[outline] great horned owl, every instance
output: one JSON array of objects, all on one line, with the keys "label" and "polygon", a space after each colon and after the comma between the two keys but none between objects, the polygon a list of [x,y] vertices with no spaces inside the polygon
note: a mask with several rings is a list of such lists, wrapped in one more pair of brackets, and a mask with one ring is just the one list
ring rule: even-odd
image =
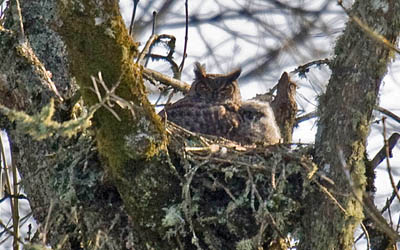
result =
[{"label": "great horned owl", "polygon": [[161,116],[191,131],[206,134],[219,136],[244,144],[251,144],[255,143],[272,144],[278,143],[280,139],[280,133],[272,110],[269,104],[265,102],[253,101],[242,101],[237,80],[241,72],[241,68],[226,74],[207,74],[203,65],[197,62],[194,69],[195,78],[187,95],[183,98],[172,104],[168,104],[160,113]]}]

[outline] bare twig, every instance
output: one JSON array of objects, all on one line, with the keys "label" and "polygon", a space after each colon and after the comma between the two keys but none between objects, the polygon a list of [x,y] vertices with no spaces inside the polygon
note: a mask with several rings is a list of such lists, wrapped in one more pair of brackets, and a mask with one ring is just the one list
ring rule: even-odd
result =
[{"label": "bare twig", "polygon": [[3,26],[4,22],[5,11],[8,9],[9,6],[9,2],[11,1],[0,0],[0,26]]},{"label": "bare twig", "polygon": [[[19,213],[19,200],[17,197],[13,197],[12,202],[12,207],[13,229],[13,246],[14,250],[19,250],[19,237],[20,239],[19,230],[19,218],[20,220]],[[19,189],[17,169],[14,163],[11,166],[13,178],[13,195],[18,197],[19,193]]]},{"label": "bare twig", "polygon": [[322,192],[326,194],[331,201],[344,213],[342,214],[348,215],[348,212],[346,210],[339,202],[329,190],[324,186],[318,182],[316,180],[315,184],[319,187]]},{"label": "bare twig", "polygon": [[386,125],[385,123],[386,117],[382,117],[383,129],[383,135],[385,148],[386,158],[387,167],[388,173],[393,190],[395,193],[399,201],[400,201],[400,194],[399,194],[393,178],[392,172],[389,159],[390,155],[390,151],[388,141],[386,138]]},{"label": "bare twig", "polygon": [[376,109],[376,110],[386,115],[394,120],[399,123],[400,123],[400,117],[395,114],[392,112],[384,108],[378,106],[374,108]]},{"label": "bare twig", "polygon": [[355,22],[375,40],[381,43],[390,49],[400,54],[400,49],[395,46],[394,44],[389,41],[383,36],[379,34],[373,30],[361,21],[361,19],[355,16],[348,16]]},{"label": "bare twig", "polygon": [[188,20],[189,16],[188,11],[188,0],[186,0],[185,3],[185,17],[186,15],[185,23],[186,21],[185,28],[185,40],[183,54],[181,63],[179,67],[179,73],[181,73],[183,69],[184,65],[184,62],[187,56],[187,51],[188,33]]},{"label": "bare twig", "polygon": [[[98,78],[91,76],[92,81],[94,88],[88,88],[96,94],[99,101],[99,103],[98,103],[91,108],[92,113],[94,113],[99,107],[103,107],[105,108],[112,113],[115,118],[119,121],[121,121],[121,120],[117,113],[112,109],[113,105],[112,101],[113,102],[117,104],[122,108],[124,109],[128,109],[131,111],[132,117],[135,117],[134,106],[133,108],[133,103],[122,98],[118,96],[114,93],[116,89],[119,85],[120,84],[122,75],[121,74],[120,78],[114,86],[113,86],[110,91],[102,78],[102,75],[100,71],[98,74]],[[102,98],[98,88],[97,83],[100,83],[106,93],[106,95]]]},{"label": "bare twig", "polygon": [[[143,5],[142,15],[137,18],[138,20],[135,24],[135,33],[138,36],[142,35],[143,31],[148,31],[152,25],[153,21],[151,20],[147,20],[147,13],[149,13],[151,9],[155,8],[154,3],[160,2],[158,1],[145,1]],[[166,16],[170,13],[171,13],[171,9],[175,4],[179,3],[179,1],[171,0],[162,0],[163,4],[159,7],[157,7],[158,12],[157,16],[158,21],[164,21]],[[163,26],[165,22],[163,22]]]},{"label": "bare twig", "polygon": [[[399,123],[400,123],[400,117],[395,114],[392,112],[384,108],[378,106],[374,109],[386,115],[394,120]],[[297,126],[300,123],[313,118],[317,117],[317,113],[316,111],[312,111],[312,112],[306,114],[298,117],[297,116],[296,121],[295,125]],[[300,66],[295,70],[291,72],[298,72],[297,70],[301,67],[305,66],[303,65],[304,66]],[[326,60],[328,59],[323,59]],[[390,143],[388,144],[391,145]],[[391,149],[393,148],[392,146]],[[390,142],[390,138],[389,141]],[[375,164],[374,166],[376,166]]]},{"label": "bare twig", "polygon": [[155,35],[156,31],[155,32],[156,27],[156,23],[157,13],[156,11],[153,11],[153,16],[152,31],[152,35]]},{"label": "bare twig", "polygon": [[[396,196],[396,193],[394,189],[391,196],[386,202],[385,205],[381,210],[381,213],[385,212],[388,208],[389,210],[389,208],[393,201]],[[399,190],[400,188],[400,181],[399,181],[396,186],[396,190]]]},{"label": "bare twig", "polygon": [[377,228],[389,238],[395,241],[399,241],[400,237],[397,232],[393,230],[393,228],[389,226],[386,220],[382,215],[381,213],[376,207],[373,201],[369,195],[365,192],[364,193],[363,201],[362,201],[357,198],[357,202],[358,201],[363,204],[363,206],[364,210],[369,217],[375,224]]},{"label": "bare twig", "polygon": [[[157,35],[153,34],[146,43],[143,49],[139,55],[136,62],[137,63],[147,65],[144,62],[145,57],[147,62],[149,58],[156,60],[163,60],[167,61],[170,65],[175,78],[180,79],[181,74],[178,66],[175,62],[173,58],[173,55],[175,51],[175,43],[176,39],[174,36],[166,34]],[[166,45],[169,49],[169,53],[165,56],[156,54],[152,54],[151,51],[152,47],[159,43],[162,43]],[[168,41],[163,41],[166,39]]]},{"label": "bare twig", "polygon": [[154,42],[157,38],[157,36],[155,35],[151,35],[147,42],[146,42],[145,46],[139,55],[137,59],[136,63],[141,64],[143,64],[143,61],[145,57],[149,52],[150,51],[150,47],[154,44]]},{"label": "bare twig", "polygon": [[311,112],[301,116],[297,117],[295,121],[295,126],[296,126],[300,123],[316,117],[317,117],[317,112],[315,111],[313,111]]},{"label": "bare twig", "polygon": [[[155,36],[156,34],[156,24],[157,12],[155,11],[153,11],[153,20],[152,29],[152,33],[151,37]],[[151,47],[150,47],[147,55],[148,55],[145,63],[144,65],[146,68],[150,59]]]},{"label": "bare twig", "polygon": [[155,54],[151,53],[146,56],[154,60],[163,60],[167,61],[170,65],[173,72],[174,78],[179,80],[181,78],[179,68],[178,66],[173,59],[173,57],[168,54],[169,55],[165,56],[157,54]]},{"label": "bare twig", "polygon": [[367,243],[367,249],[371,249],[370,246],[371,246],[370,241],[370,239],[368,231],[364,224],[365,223],[362,223],[360,224],[363,231],[366,237]]},{"label": "bare twig", "polygon": [[200,167],[205,165],[208,163],[208,159],[190,169],[187,170],[186,177],[186,181],[182,189],[182,198],[184,199],[185,203],[183,207],[183,212],[184,210],[185,217],[188,222],[190,227],[190,231],[192,232],[192,243],[199,249],[201,249],[199,245],[198,238],[196,235],[195,230],[193,225],[192,216],[193,211],[192,206],[191,199],[192,201],[191,195],[190,188],[192,180],[195,175],[197,171]]},{"label": "bare twig", "polygon": [[[297,32],[290,38],[283,42],[281,47],[268,51],[266,55],[262,55],[262,58],[265,58],[258,66],[249,71],[241,77],[241,81],[247,81],[256,76],[263,74],[269,70],[273,64],[271,62],[278,58],[280,54],[284,51],[289,49],[295,42],[300,42],[306,39],[311,29],[314,25],[314,21],[310,21],[303,25],[298,32]],[[327,3],[326,5],[323,9],[327,7]]]},{"label": "bare twig", "polygon": [[[13,250],[19,250],[19,204],[18,206],[19,200],[18,175],[16,167],[12,162],[11,155],[11,146],[8,139],[7,135],[4,131],[0,131],[0,136],[1,158],[2,160],[1,165],[4,169],[3,173],[6,180],[6,184],[7,192],[11,198],[10,205],[12,214],[13,228]],[[1,175],[0,178],[4,178]],[[12,182],[10,181],[12,176]]]},{"label": "bare twig", "polygon": [[229,188],[224,185],[220,182],[219,182],[217,178],[215,177],[210,173],[208,173],[208,176],[213,180],[215,185],[218,187],[222,188],[231,199],[232,199],[236,204],[237,200],[229,189]]},{"label": "bare twig", "polygon": [[42,241],[43,245],[46,245],[48,229],[50,221],[51,215],[54,205],[54,200],[50,200],[50,203],[48,212],[45,223],[43,231],[43,236]]},{"label": "bare twig", "polygon": [[151,69],[145,68],[143,70],[143,74],[144,78],[156,80],[165,85],[170,86],[179,91],[183,92],[184,94],[188,93],[189,89],[190,89],[190,85],[182,81],[173,78],[156,71]]},{"label": "bare twig", "polygon": [[376,41],[380,42],[382,44],[388,48],[400,54],[400,49],[396,47],[393,43],[389,41],[382,35],[373,30],[358,17],[351,14],[343,5],[341,1],[338,2],[338,3],[346,13],[350,19],[356,23],[361,29],[365,31],[367,35],[368,35]]},{"label": "bare twig", "polygon": [[249,184],[248,184],[251,189],[252,194],[254,194],[257,199],[259,204],[260,204],[259,212],[261,213],[260,228],[256,238],[257,245],[261,245],[262,239],[262,237],[266,228],[266,222],[268,221],[269,223],[272,227],[282,239],[283,239],[287,238],[285,236],[279,228],[274,218],[269,211],[267,207],[265,202],[260,194],[257,189],[254,180],[253,175],[249,166],[247,166],[246,169],[247,171]]},{"label": "bare twig", "polygon": [[308,72],[310,67],[314,65],[316,65],[318,67],[323,64],[325,64],[329,66],[330,60],[326,58],[325,59],[317,60],[307,63],[298,67],[290,73],[299,73],[301,76]]},{"label": "bare twig", "polygon": [[362,195],[362,200],[359,196],[358,192],[355,190],[350,172],[343,154],[343,151],[339,149],[339,157],[342,167],[344,173],[348,181],[348,185],[350,186],[352,195],[353,195],[354,199],[362,205],[364,211],[369,218],[375,223],[376,227],[392,240],[397,241],[400,239],[400,235],[396,232],[388,224],[386,220],[382,215],[377,209],[373,201],[368,193],[364,191]]},{"label": "bare twig", "polygon": [[133,35],[132,34],[134,23],[136,12],[137,6],[139,2],[139,0],[133,0],[133,8],[131,21],[129,29],[129,35]]},{"label": "bare twig", "polygon": [[[7,198],[3,189],[5,187],[3,183],[4,180],[8,181],[5,179],[8,178],[9,172],[8,174],[9,169],[9,165],[11,165],[10,158],[11,160],[11,151],[9,147],[10,146],[6,147],[6,145],[9,145],[9,143],[7,135],[5,131],[1,130],[0,131],[0,142],[1,158],[0,156],[1,161],[0,166],[0,201],[2,201],[4,195],[4,198]],[[10,189],[6,192],[10,193]]]},{"label": "bare twig", "polygon": [[391,209],[389,206],[388,211],[388,215],[390,226],[393,227],[393,222]]},{"label": "bare twig", "polygon": [[[388,156],[391,157],[392,153],[391,155],[392,150],[395,146],[400,138],[400,134],[396,133],[393,133],[389,138],[387,141],[387,145],[385,144],[381,149],[375,156],[372,160],[371,163],[374,169],[375,168]],[[389,154],[387,154],[387,149],[389,150]]]},{"label": "bare twig", "polygon": [[[14,235],[14,233],[10,228],[12,227],[9,227],[3,223],[3,222],[0,218],[0,226],[4,228],[4,231],[8,233],[10,235]],[[24,242],[22,240],[18,238],[17,240],[21,243],[23,244]],[[0,242],[0,246],[2,243],[4,242]]]},{"label": "bare twig", "polygon": [[32,234],[32,224],[29,224],[28,227],[28,231],[26,236],[24,240],[29,242],[31,240]]},{"label": "bare twig", "polygon": [[400,218],[399,216],[396,227],[396,232],[398,232],[400,225]]}]

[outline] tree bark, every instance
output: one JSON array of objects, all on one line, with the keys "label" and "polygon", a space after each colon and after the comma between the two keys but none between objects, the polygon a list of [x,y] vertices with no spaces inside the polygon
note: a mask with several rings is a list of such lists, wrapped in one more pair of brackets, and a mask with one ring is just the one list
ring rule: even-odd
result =
[{"label": "tree bark", "polygon": [[352,249],[354,231],[364,217],[362,201],[366,183],[365,170],[365,156],[366,139],[369,132],[372,111],[376,103],[380,85],[395,52],[382,42],[385,38],[389,43],[395,45],[400,31],[400,4],[397,0],[375,1],[355,1],[352,8],[348,13],[350,17],[345,29],[336,44],[334,58],[330,65],[332,73],[326,92],[320,97],[318,130],[316,138],[316,160],[322,172],[333,180],[334,184],[328,189],[337,199],[336,203],[324,193],[320,192],[311,193],[308,198],[309,201],[303,221],[304,231],[299,249]]},{"label": "tree bark", "polygon": [[[78,87],[85,105],[91,106],[99,102],[95,93],[88,89],[93,88],[91,78],[101,72],[109,90],[119,81],[115,94],[123,99],[131,101],[129,110],[115,104],[112,108],[121,120],[117,120],[113,114],[104,108],[98,109],[92,120],[92,129],[68,139],[55,135],[42,141],[34,141],[2,116],[2,123],[8,131],[13,143],[14,159],[22,175],[24,188],[30,200],[34,216],[38,223],[52,230],[46,232],[40,229],[50,244],[64,249],[91,248],[98,244],[98,237],[103,234],[107,236],[99,245],[104,249],[131,249],[138,238],[142,239],[158,237],[158,233],[151,234],[147,231],[157,231],[161,222],[163,204],[176,196],[176,192],[165,193],[165,188],[173,189],[178,184],[171,175],[171,169],[163,168],[156,170],[163,158],[160,152],[165,150],[166,143],[165,130],[147,99],[141,76],[141,67],[132,63],[138,46],[128,35],[121,17],[117,1],[86,1],[82,3],[75,1],[24,1],[21,6],[27,43],[21,43],[18,39],[20,34],[16,32],[18,18],[12,15],[7,18],[5,29],[1,31],[3,44],[2,63],[2,105],[36,115],[54,97],[57,102],[53,119],[60,122],[72,120]],[[52,89],[54,84],[62,97],[58,97]],[[136,219],[134,224],[129,218],[128,214]],[[164,183],[165,179],[170,179],[169,183]],[[44,221],[49,216],[49,222]]]}]

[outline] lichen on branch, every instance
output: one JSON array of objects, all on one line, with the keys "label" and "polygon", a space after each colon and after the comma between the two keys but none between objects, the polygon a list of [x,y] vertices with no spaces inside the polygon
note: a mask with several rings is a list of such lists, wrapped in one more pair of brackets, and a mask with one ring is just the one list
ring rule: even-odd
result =
[{"label": "lichen on branch", "polygon": [[0,104],[0,112],[7,116],[11,121],[15,121],[17,125],[17,128],[21,133],[28,134],[37,140],[42,140],[52,136],[56,134],[67,137],[70,137],[77,134],[80,131],[90,126],[90,119],[94,113],[95,109],[93,109],[85,115],[82,116],[77,119],[72,120],[61,123],[57,122],[52,119],[55,111],[54,102],[52,98],[49,104],[42,108],[41,112],[33,115],[29,115],[22,111],[18,111],[10,109]]}]

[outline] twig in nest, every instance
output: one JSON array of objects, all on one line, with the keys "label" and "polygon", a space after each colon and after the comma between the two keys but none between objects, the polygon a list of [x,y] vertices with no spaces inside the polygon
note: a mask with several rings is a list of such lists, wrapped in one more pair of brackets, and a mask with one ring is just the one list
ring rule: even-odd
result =
[{"label": "twig in nest", "polygon": [[206,165],[208,162],[208,160],[206,160],[201,163],[188,170],[188,171],[185,176],[186,181],[183,186],[182,191],[182,197],[184,200],[183,210],[185,215],[185,219],[187,220],[189,224],[190,230],[192,233],[192,242],[199,250],[200,248],[198,238],[196,235],[195,230],[193,225],[192,216],[193,210],[191,201],[192,201],[190,189],[191,184],[192,180],[198,169],[202,166]]},{"label": "twig in nest", "polygon": [[219,182],[217,178],[210,173],[208,173],[208,175],[214,182],[213,186],[214,185],[216,185],[216,186],[221,188],[224,189],[224,190],[229,197],[236,203],[237,203],[237,199],[235,198],[233,194],[229,189],[229,188],[224,185],[220,182]]},{"label": "twig in nest", "polygon": [[219,145],[215,144],[212,144],[206,147],[186,147],[183,149],[187,152],[204,152],[215,153],[220,151],[221,147]]},{"label": "twig in nest", "polygon": [[257,245],[260,245],[262,241],[262,237],[267,226],[266,222],[270,222],[269,223],[282,239],[286,239],[284,235],[279,228],[275,220],[269,211],[266,205],[266,203],[262,198],[256,187],[253,176],[251,172],[250,167],[246,167],[246,168],[248,175],[248,179],[251,190],[252,197],[254,194],[260,205],[260,208],[258,209],[261,214],[260,215],[260,227],[259,231],[257,235]]}]

